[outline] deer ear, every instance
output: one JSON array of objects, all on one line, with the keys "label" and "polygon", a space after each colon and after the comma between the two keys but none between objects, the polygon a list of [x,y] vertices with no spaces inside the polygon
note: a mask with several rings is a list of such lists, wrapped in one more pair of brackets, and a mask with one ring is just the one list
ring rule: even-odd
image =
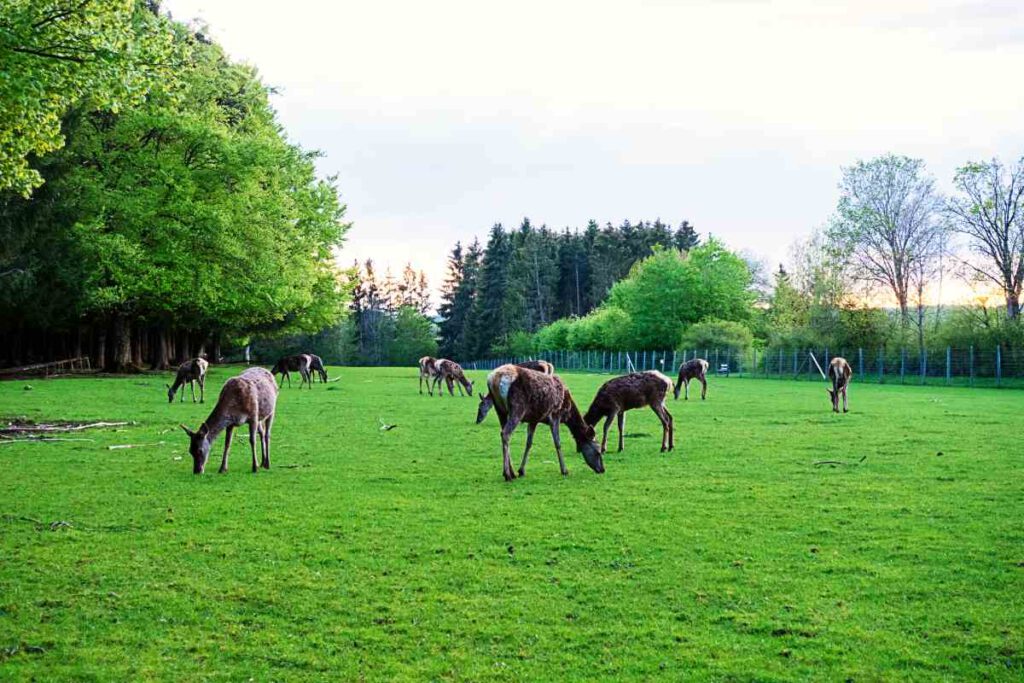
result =
[{"label": "deer ear", "polygon": [[187,434],[191,437],[195,434],[195,433],[186,426],[183,424],[179,424],[180,428]]}]

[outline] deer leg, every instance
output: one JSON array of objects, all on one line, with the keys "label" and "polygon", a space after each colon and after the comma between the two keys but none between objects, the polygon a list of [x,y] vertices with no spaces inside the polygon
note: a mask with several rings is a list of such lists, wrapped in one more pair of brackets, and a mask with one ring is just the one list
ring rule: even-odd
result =
[{"label": "deer leg", "polygon": [[200,403],[204,403],[205,397],[205,376],[200,378],[199,382],[200,390]]},{"label": "deer leg", "polygon": [[531,423],[527,425],[527,438],[523,458],[518,473],[520,477],[525,476],[525,469],[530,451],[532,446],[535,431],[536,427],[536,423]]},{"label": "deer leg", "polygon": [[663,405],[659,404],[655,404],[651,406],[652,410],[657,416],[662,425],[663,429],[661,452],[668,450],[668,440],[670,432],[670,425],[669,418]]},{"label": "deer leg", "polygon": [[609,414],[605,419],[603,430],[603,434],[601,444],[601,451],[603,455],[606,452],[607,448],[607,439],[609,430],[614,416],[613,414]]},{"label": "deer leg", "polygon": [[501,433],[503,461],[503,475],[506,481],[512,481],[516,476],[512,468],[509,447],[510,436],[518,424],[520,420],[510,415],[502,428]]},{"label": "deer leg", "polygon": [[232,439],[234,429],[234,425],[228,425],[225,430],[225,446],[219,473],[226,473],[228,469],[228,460]]},{"label": "deer leg", "polygon": [[566,477],[569,473],[566,467],[560,443],[560,435],[559,431],[560,423],[557,419],[552,419],[550,424],[553,442],[555,447],[559,463],[561,474]]},{"label": "deer leg", "polygon": [[689,379],[686,379],[683,384],[684,384],[684,400],[688,400],[688,393]]},{"label": "deer leg", "polygon": [[189,385],[190,383],[190,387],[192,398],[194,404],[196,402],[195,389],[195,382],[194,380],[190,380]]},{"label": "deer leg", "polygon": [[263,441],[264,445],[263,452],[263,459],[261,466],[265,469],[270,469],[270,440],[272,425],[274,417],[272,413],[265,421],[263,432]]},{"label": "deer leg", "polygon": [[843,411],[844,413],[848,412],[848,402],[847,391],[845,386],[842,391],[843,405]]},{"label": "deer leg", "polygon": [[620,411],[617,416],[618,436],[618,452],[622,452],[624,449],[624,433],[625,411]]},{"label": "deer leg", "polygon": [[253,419],[249,421],[249,439],[251,452],[252,472],[257,473],[258,469],[256,453],[256,443],[257,433],[259,429],[259,424],[257,420]]},{"label": "deer leg", "polygon": [[454,398],[454,384],[453,380],[448,376],[445,380],[449,393]]},{"label": "deer leg", "polygon": [[422,395],[423,387],[423,376],[422,371],[419,376],[419,394]]},{"label": "deer leg", "polygon": [[703,376],[699,379],[702,385],[701,395],[701,399],[706,400],[707,386],[706,378]]}]

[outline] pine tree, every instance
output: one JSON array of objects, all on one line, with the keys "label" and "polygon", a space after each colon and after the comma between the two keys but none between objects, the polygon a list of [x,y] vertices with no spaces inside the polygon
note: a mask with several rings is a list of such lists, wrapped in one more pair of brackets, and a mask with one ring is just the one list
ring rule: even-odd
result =
[{"label": "pine tree", "polygon": [[477,294],[475,298],[470,324],[472,347],[468,349],[473,355],[480,356],[488,354],[496,342],[504,338],[512,331],[510,323],[512,317],[509,305],[513,248],[512,240],[501,224],[495,224],[492,229],[484,252]]},{"label": "pine tree", "polygon": [[688,251],[699,245],[700,239],[697,233],[693,227],[689,222],[684,220],[676,231],[674,237],[674,246],[683,251]]}]

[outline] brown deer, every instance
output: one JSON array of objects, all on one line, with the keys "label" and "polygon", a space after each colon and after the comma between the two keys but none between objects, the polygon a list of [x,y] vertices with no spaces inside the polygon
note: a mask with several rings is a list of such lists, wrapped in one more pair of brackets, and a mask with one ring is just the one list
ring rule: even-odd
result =
[{"label": "brown deer", "polygon": [[674,435],[673,418],[664,405],[668,391],[672,388],[671,379],[657,371],[645,371],[620,376],[606,382],[599,390],[584,417],[586,424],[596,426],[600,419],[605,418],[601,448],[602,453],[606,452],[607,437],[612,419],[617,417],[618,435],[618,451],[622,453],[624,446],[624,414],[629,410],[649,406],[658,417],[663,427],[661,452],[670,451],[674,449]]},{"label": "brown deer", "polygon": [[427,387],[429,395],[433,396],[432,386],[436,370],[436,365],[437,359],[429,356],[425,356],[419,359],[419,393],[422,394],[423,389],[424,377],[427,381]]},{"label": "brown deer", "polygon": [[196,403],[195,390],[195,381],[200,385],[200,403],[204,402],[205,394],[204,390],[205,378],[209,364],[204,358],[194,358],[181,364],[178,369],[175,380],[173,385],[167,385],[169,403],[172,403],[177,390],[182,387],[180,401],[184,402],[184,383],[188,382],[191,390],[193,402]]},{"label": "brown deer", "polygon": [[525,470],[537,423],[544,423],[550,426],[562,476],[568,474],[561,448],[559,429],[562,422],[566,424],[587,464],[598,474],[605,472],[600,449],[594,441],[595,432],[584,420],[568,389],[559,377],[507,364],[488,374],[487,383],[501,427],[503,474],[506,481],[512,481],[516,476],[512,469],[508,440],[521,421],[527,424],[527,440],[518,475],[525,476]]},{"label": "brown deer", "polygon": [[252,456],[252,473],[258,472],[256,453],[256,436],[260,435],[262,456],[261,467],[270,469],[270,439],[275,410],[278,388],[273,375],[264,368],[254,367],[227,381],[222,388],[216,406],[196,432],[191,430],[184,425],[180,425],[190,438],[189,451],[193,459],[193,474],[202,474],[208,461],[212,443],[221,431],[225,431],[225,446],[219,473],[227,472],[230,447],[234,428],[244,424],[249,424],[249,438]]},{"label": "brown deer", "polygon": [[318,355],[312,354],[304,354],[310,357],[310,372],[312,377],[318,377],[322,383],[327,383],[328,379],[328,375],[322,359]]},{"label": "brown deer", "polygon": [[280,384],[282,387],[286,378],[291,388],[290,375],[290,371],[298,371],[301,377],[300,388],[308,382],[310,390],[312,388],[311,369],[312,358],[307,354],[297,354],[299,355],[281,357],[274,365],[270,371],[272,375],[282,374]]},{"label": "brown deer", "polygon": [[847,360],[841,357],[834,357],[829,364],[828,373],[828,377],[832,384],[827,390],[830,395],[833,409],[834,412],[839,412],[839,399],[841,393],[842,399],[843,413],[848,412],[847,395],[848,388],[852,375],[852,369]]},{"label": "brown deer", "polygon": [[[549,362],[541,360],[532,360],[514,364],[518,367],[534,370],[547,375],[554,375],[554,365]],[[490,393],[484,394],[481,393],[476,422],[478,424],[482,423],[493,406],[493,402]]]},{"label": "brown deer", "polygon": [[701,395],[702,400],[706,400],[707,386],[706,376],[709,365],[708,361],[701,359],[692,359],[681,364],[679,370],[678,379],[674,387],[674,399],[678,400],[681,388],[685,389],[685,400],[688,400],[688,385],[690,380],[695,379],[700,382],[702,386]]},{"label": "brown deer", "polygon": [[433,383],[436,387],[440,397],[442,394],[441,383],[443,380],[446,384],[450,395],[454,396],[453,385],[458,387],[460,395],[473,396],[473,383],[467,379],[461,366],[453,361],[446,359],[437,359],[435,362],[435,374],[433,379]]}]

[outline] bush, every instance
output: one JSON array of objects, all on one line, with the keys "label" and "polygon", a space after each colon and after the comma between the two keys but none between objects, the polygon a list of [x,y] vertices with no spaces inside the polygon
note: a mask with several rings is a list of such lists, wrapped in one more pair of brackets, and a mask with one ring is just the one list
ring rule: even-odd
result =
[{"label": "bush", "polygon": [[564,318],[555,321],[537,331],[534,337],[536,348],[541,351],[554,350],[564,350],[569,348],[568,343],[568,337],[570,330],[576,321],[576,318]]},{"label": "bush", "polygon": [[731,321],[711,319],[691,325],[682,336],[681,343],[681,349],[726,349],[736,352],[744,351],[751,347],[754,339],[752,333],[748,327],[741,323]]}]

